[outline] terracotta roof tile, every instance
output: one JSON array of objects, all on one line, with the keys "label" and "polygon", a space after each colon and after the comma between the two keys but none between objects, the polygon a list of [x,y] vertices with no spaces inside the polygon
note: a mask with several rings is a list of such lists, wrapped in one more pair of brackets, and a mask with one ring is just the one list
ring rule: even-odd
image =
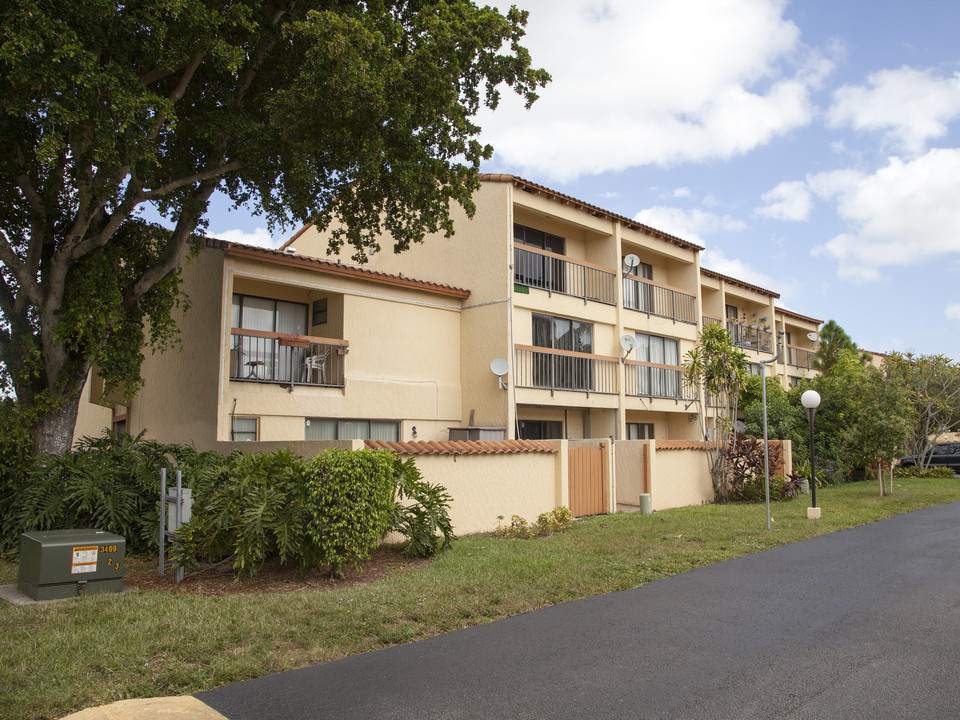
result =
[{"label": "terracotta roof tile", "polygon": [[704,450],[707,446],[706,442],[698,441],[676,440],[655,440],[655,446],[657,451],[666,450]]},{"label": "terracotta roof tile", "polygon": [[373,450],[385,450],[406,455],[465,455],[488,454],[510,454],[534,452],[549,453],[557,453],[556,449],[546,442],[531,440],[475,441],[412,441],[408,442],[365,440],[365,448]]},{"label": "terracotta roof tile", "polygon": [[206,242],[207,247],[223,250],[230,255],[290,266],[326,274],[353,277],[377,283],[405,287],[458,298],[468,298],[470,291],[448,285],[405,277],[402,273],[392,274],[376,271],[357,266],[264,248],[208,238]]},{"label": "terracotta roof tile", "polygon": [[718,279],[723,280],[743,288],[755,291],[768,296],[776,298],[780,297],[779,293],[751,284],[739,279],[724,275],[720,273],[701,267],[701,274]]},{"label": "terracotta roof tile", "polygon": [[823,321],[818,319],[803,315],[799,313],[780,307],[775,307],[775,312],[791,317],[813,323],[819,325],[823,323]]}]

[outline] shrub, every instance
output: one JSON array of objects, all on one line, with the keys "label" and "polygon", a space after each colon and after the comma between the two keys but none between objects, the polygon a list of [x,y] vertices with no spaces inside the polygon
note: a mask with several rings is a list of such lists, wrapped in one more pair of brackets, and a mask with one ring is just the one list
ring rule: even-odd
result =
[{"label": "shrub", "polygon": [[564,531],[568,529],[574,518],[568,507],[560,506],[551,511],[539,515],[534,527],[538,536],[545,536]]},{"label": "shrub", "polygon": [[[765,455],[763,440],[738,435],[728,447],[727,453],[731,470],[729,494],[731,499],[747,502],[755,502],[765,499]],[[770,444],[769,465],[771,469],[782,463],[782,449],[780,445]],[[780,499],[784,492],[781,483],[776,483],[771,477],[771,499]],[[781,485],[774,491],[774,485]]]},{"label": "shrub", "polygon": [[953,477],[955,473],[951,468],[942,466],[934,466],[927,468],[923,468],[916,466],[911,466],[907,467],[896,467],[894,471],[895,477],[908,478],[940,478]]},{"label": "shrub", "polygon": [[[394,505],[391,516],[390,529],[406,536],[408,541],[404,549],[406,555],[416,557],[429,557],[449,547],[454,537],[448,511],[452,499],[442,485],[431,485],[423,480],[412,459],[401,462],[398,457]],[[413,504],[404,504],[403,499],[413,500]]]},{"label": "shrub", "polygon": [[319,455],[305,467],[309,498],[307,509],[309,517],[306,529],[306,537],[315,547],[320,563],[330,565],[333,577],[342,577],[344,567],[349,565],[358,568],[389,529],[393,502],[395,477],[399,460],[387,451],[350,451],[334,449]]},{"label": "shrub", "polygon": [[133,552],[157,546],[159,515],[160,467],[174,468],[168,453],[171,447],[143,440],[143,433],[134,438],[126,434],[107,433],[97,438],[84,437],[73,451],[59,455],[44,456],[35,461],[19,481],[19,486],[9,508],[9,517],[5,523],[2,550],[9,553],[18,549],[20,533],[35,530],[91,527],[115,533],[126,538],[128,551]]},{"label": "shrub", "polygon": [[2,399],[0,403],[0,553],[19,547],[19,536],[22,531],[17,522],[16,504],[24,486],[24,480],[32,464],[31,447],[31,440],[18,404],[13,399]]},{"label": "shrub", "polygon": [[295,566],[301,576],[317,564],[317,552],[306,536],[306,525],[309,517],[305,509],[307,502],[303,460],[286,449],[267,453],[244,453],[238,450],[219,462],[211,462],[197,472],[192,482],[194,503],[191,520],[180,531],[177,545],[172,554],[175,564],[186,568],[194,567],[202,560],[214,562],[234,555],[233,566],[239,578],[253,576],[266,559],[278,558],[282,564]]}]

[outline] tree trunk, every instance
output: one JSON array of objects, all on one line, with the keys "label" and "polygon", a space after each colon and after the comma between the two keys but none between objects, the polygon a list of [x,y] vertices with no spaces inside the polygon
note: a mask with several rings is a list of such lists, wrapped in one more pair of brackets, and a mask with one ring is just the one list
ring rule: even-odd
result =
[{"label": "tree trunk", "polygon": [[33,429],[33,437],[32,450],[34,455],[49,454],[62,454],[71,450],[83,385],[81,384],[72,398],[64,398],[58,408],[41,416],[37,424]]}]

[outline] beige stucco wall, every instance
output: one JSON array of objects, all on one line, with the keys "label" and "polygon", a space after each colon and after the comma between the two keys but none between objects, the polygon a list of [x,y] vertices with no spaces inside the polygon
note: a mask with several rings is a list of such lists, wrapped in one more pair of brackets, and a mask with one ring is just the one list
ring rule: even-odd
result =
[{"label": "beige stucco wall", "polygon": [[496,530],[499,515],[509,524],[511,515],[516,514],[532,522],[541,514],[565,503],[566,473],[559,454],[543,453],[521,453],[515,454],[465,455],[420,455],[415,457],[415,464],[427,482],[443,485],[452,497],[450,515],[456,535]]},{"label": "beige stucco wall", "polygon": [[104,430],[112,428],[113,418],[113,413],[110,407],[105,407],[99,404],[99,393],[102,389],[103,382],[98,382],[91,370],[85,382],[78,407],[78,414],[73,436],[73,443],[83,437],[96,437],[102,435]]},{"label": "beige stucco wall", "polygon": [[[651,453],[654,441],[638,440],[621,440],[614,443],[615,457],[615,477],[616,503],[625,505],[640,506],[640,494],[648,492],[646,472],[646,454]],[[650,445],[649,451],[644,449]]]},{"label": "beige stucco wall", "polygon": [[706,461],[705,453],[701,450],[662,450],[655,451],[651,472],[650,492],[653,509],[658,510],[694,505],[712,502],[714,498],[713,487]]}]

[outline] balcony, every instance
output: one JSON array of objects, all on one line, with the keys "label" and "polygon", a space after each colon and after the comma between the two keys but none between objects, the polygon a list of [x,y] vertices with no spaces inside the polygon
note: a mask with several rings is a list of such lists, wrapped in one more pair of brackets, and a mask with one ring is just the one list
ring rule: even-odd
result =
[{"label": "balcony", "polygon": [[790,345],[786,346],[787,354],[787,364],[793,367],[810,370],[814,368],[813,362],[816,355],[815,351],[808,349]]},{"label": "balcony", "polygon": [[702,315],[702,325],[704,328],[710,325],[724,325],[723,320],[720,318],[706,315]]},{"label": "balcony", "polygon": [[517,387],[572,391],[603,394],[617,394],[617,359],[597,356],[584,353],[527,346],[515,346],[515,380]]},{"label": "balcony", "polygon": [[615,291],[616,276],[614,272],[590,265],[574,261],[557,254],[542,250],[524,247],[514,247],[514,280],[516,284],[543,289],[549,291],[615,306],[617,302]]},{"label": "balcony", "polygon": [[684,383],[685,372],[682,367],[627,360],[625,375],[625,394],[629,396],[672,399],[679,401],[686,401],[695,400],[695,391]]},{"label": "balcony", "polygon": [[343,387],[345,358],[349,341],[264,331],[233,328],[231,334],[229,376],[231,380],[245,382],[272,383],[293,386],[298,385],[320,387]]},{"label": "balcony", "polygon": [[696,296],[692,294],[647,280],[630,276],[623,276],[623,304],[625,308],[634,310],[684,323],[696,324],[697,310]]},{"label": "balcony", "polygon": [[734,345],[746,349],[773,354],[773,333],[765,329],[748,325],[734,320],[728,320],[726,326]]}]

